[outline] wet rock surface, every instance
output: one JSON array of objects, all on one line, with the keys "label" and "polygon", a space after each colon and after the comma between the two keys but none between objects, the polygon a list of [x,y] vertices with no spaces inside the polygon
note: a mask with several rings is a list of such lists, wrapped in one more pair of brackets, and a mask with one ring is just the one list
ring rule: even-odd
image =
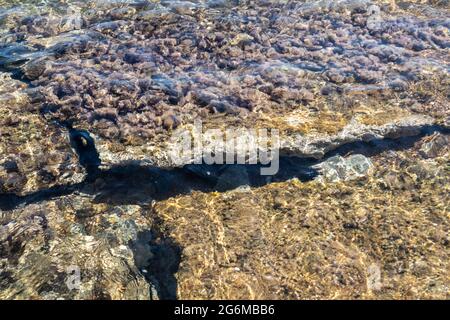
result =
[{"label": "wet rock surface", "polygon": [[[411,298],[448,298],[448,248],[450,76],[449,7],[444,2],[434,3],[405,2],[393,10],[383,2],[359,0],[325,1],[51,1],[46,4],[0,1],[0,299],[187,299]],[[205,128],[228,128],[277,129],[280,134],[280,170],[273,176],[260,176],[260,166],[193,164],[194,158],[175,164],[170,157],[171,137],[179,130],[191,131],[199,118]]]}]

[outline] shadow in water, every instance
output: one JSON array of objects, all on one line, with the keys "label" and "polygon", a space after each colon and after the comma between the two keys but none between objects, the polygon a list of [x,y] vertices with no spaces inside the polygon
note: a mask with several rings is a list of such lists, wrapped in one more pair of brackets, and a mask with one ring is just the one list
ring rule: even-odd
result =
[{"label": "shadow in water", "polygon": [[0,210],[11,210],[17,207],[76,193],[81,193],[92,196],[95,203],[107,203],[115,205],[128,204],[135,204],[148,205],[154,200],[163,200],[177,195],[189,193],[194,190],[206,192],[218,191],[222,192],[242,186],[258,187],[273,182],[284,181],[296,177],[303,181],[311,180],[318,174],[315,169],[309,167],[316,162],[310,159],[290,158],[280,158],[280,170],[275,176],[260,176],[260,165],[187,165],[181,168],[169,169],[163,169],[151,166],[143,166],[138,163],[131,163],[114,166],[107,170],[101,170],[96,167],[88,167],[89,173],[84,181],[77,184],[56,186],[23,196],[18,196],[14,194],[0,194]]},{"label": "shadow in water", "polygon": [[[159,300],[173,300],[177,298],[177,282],[175,276],[178,270],[181,259],[181,255],[182,249],[179,245],[162,231],[162,221],[153,221],[153,226],[151,230],[142,231],[138,233],[138,238],[134,241],[130,241],[130,248],[132,249],[135,263],[136,266],[144,276],[147,282],[157,291]],[[157,298],[152,295],[151,289],[151,299]]]},{"label": "shadow in water", "polygon": [[99,169],[100,159],[94,141],[88,132],[69,128],[72,146],[79,156],[80,164],[85,167],[88,174],[84,181],[77,184],[56,186],[24,196],[18,196],[14,194],[0,194],[0,210],[10,210],[17,207],[75,193],[80,193],[92,196],[95,203],[108,203],[113,205],[130,204],[149,205],[155,200],[159,201],[182,194],[187,194],[194,190],[209,192],[215,191],[222,192],[243,186],[258,187],[274,182],[279,182],[297,178],[302,181],[308,181],[313,179],[319,174],[313,166],[337,154],[344,155],[355,153],[371,156],[389,150],[401,150],[410,148],[420,139],[424,136],[437,132],[448,134],[450,130],[437,126],[425,126],[419,135],[394,139],[378,139],[367,142],[355,142],[344,145],[328,153],[323,159],[303,158],[288,156],[281,156],[279,160],[279,170],[274,176],[264,176],[260,174],[261,165],[248,165],[230,164],[219,165],[191,164],[180,168],[164,169],[158,167],[143,165],[136,161],[114,166],[106,170]]}]

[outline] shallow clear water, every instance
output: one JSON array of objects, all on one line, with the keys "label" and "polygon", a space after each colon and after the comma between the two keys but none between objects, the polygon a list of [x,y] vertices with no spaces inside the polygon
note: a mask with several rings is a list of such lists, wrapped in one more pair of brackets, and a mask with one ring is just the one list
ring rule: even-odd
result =
[{"label": "shallow clear water", "polygon": [[[421,298],[448,298],[448,243],[450,88],[450,65],[449,8],[446,0],[427,3],[403,2],[393,9],[383,1],[346,0],[342,1],[4,1],[0,2],[0,298],[77,299],[188,299]],[[191,164],[194,159],[175,165],[169,156],[176,130],[191,130],[198,119],[205,129],[277,129],[280,136],[280,169],[274,176],[260,176],[261,165],[239,164]],[[73,273],[77,269],[83,277],[75,289],[67,284]]]}]

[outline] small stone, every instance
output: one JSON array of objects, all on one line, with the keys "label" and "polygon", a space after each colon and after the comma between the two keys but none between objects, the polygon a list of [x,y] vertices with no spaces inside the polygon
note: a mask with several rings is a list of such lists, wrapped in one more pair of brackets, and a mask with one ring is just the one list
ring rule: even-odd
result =
[{"label": "small stone", "polygon": [[334,156],[315,166],[322,174],[318,179],[324,179],[331,182],[344,181],[353,180],[366,175],[372,166],[372,162],[366,156],[359,154],[355,154],[357,155],[352,155],[346,158],[338,155]]},{"label": "small stone", "polygon": [[7,173],[15,172],[19,172],[19,168],[16,161],[9,160],[5,162],[4,161],[3,166]]},{"label": "small stone", "polygon": [[7,178],[5,182],[4,181],[4,186],[9,192],[14,191],[12,192],[16,192],[19,190],[25,185],[26,181],[25,177],[15,172],[14,172],[7,174]]},{"label": "small stone", "polygon": [[439,133],[435,135],[434,135],[429,142],[424,143],[419,152],[425,158],[435,158],[442,154],[444,154],[446,149],[448,148],[450,144],[450,140],[448,137]]},{"label": "small stone", "polygon": [[164,116],[162,120],[163,126],[166,130],[171,130],[177,128],[180,123],[179,119],[174,115],[173,114],[169,114],[169,115]]},{"label": "small stone", "polygon": [[334,91],[333,87],[329,86],[324,86],[321,90],[321,94],[326,96],[332,94],[335,90]]},{"label": "small stone", "polygon": [[144,61],[143,57],[137,54],[133,53],[126,53],[124,57],[124,61],[128,63],[133,64],[139,63]]},{"label": "small stone", "polygon": [[400,79],[393,80],[395,81],[390,82],[389,86],[395,91],[400,91],[398,92],[404,91],[408,88],[408,84],[404,81]]}]

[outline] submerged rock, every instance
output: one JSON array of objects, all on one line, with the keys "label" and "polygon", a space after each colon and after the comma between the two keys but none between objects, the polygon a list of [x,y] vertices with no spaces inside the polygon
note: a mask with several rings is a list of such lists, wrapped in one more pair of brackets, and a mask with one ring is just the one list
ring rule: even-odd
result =
[{"label": "submerged rock", "polygon": [[372,162],[368,158],[363,155],[359,154],[355,154],[344,158],[344,157],[337,155],[332,157],[328,159],[316,166],[322,174],[319,178],[323,181],[335,182],[340,181],[346,181],[355,179],[366,176],[372,166]]},{"label": "submerged rock", "polygon": [[434,158],[445,153],[450,147],[450,141],[449,137],[442,134],[438,134],[431,136],[428,142],[424,143],[420,150],[420,154],[424,157],[427,158]]}]

